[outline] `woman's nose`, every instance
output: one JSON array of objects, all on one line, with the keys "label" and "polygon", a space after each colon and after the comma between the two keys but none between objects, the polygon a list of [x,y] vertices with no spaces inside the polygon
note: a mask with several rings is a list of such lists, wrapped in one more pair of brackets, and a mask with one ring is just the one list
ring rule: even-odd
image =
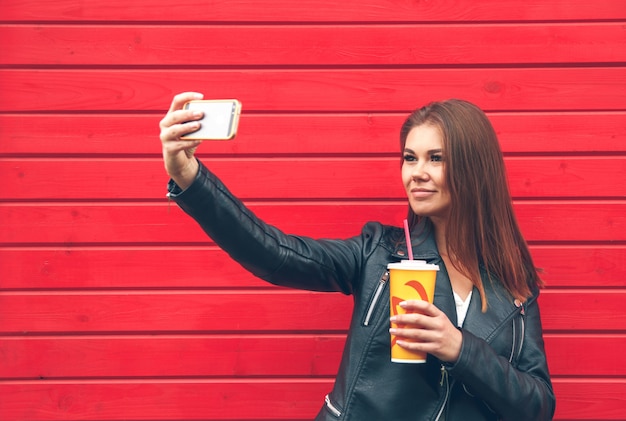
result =
[{"label": "woman's nose", "polygon": [[428,179],[429,176],[424,164],[420,163],[417,163],[413,168],[411,175],[414,180],[424,180]]}]

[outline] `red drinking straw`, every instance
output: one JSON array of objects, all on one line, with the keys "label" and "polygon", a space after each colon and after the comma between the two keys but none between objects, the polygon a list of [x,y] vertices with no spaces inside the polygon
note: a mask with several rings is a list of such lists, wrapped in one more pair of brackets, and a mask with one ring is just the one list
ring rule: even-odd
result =
[{"label": "red drinking straw", "polygon": [[411,242],[410,237],[410,233],[407,219],[404,219],[404,226],[405,236],[409,260],[413,260],[413,254]]}]

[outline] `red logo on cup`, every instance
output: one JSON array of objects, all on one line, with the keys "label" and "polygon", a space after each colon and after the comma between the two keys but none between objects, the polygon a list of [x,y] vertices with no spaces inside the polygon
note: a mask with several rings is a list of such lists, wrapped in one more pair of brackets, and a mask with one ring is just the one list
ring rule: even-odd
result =
[{"label": "red logo on cup", "polygon": [[[419,295],[421,299],[425,301],[429,301],[427,292],[423,286],[417,280],[411,280],[407,282],[406,281],[405,285],[414,289]],[[399,314],[399,310],[400,308],[399,304],[406,300],[396,296],[392,296],[391,299],[392,307],[392,311],[394,316]],[[394,336],[392,340],[392,346],[396,344],[397,338]],[[397,324],[398,328],[403,328],[405,325]]]}]

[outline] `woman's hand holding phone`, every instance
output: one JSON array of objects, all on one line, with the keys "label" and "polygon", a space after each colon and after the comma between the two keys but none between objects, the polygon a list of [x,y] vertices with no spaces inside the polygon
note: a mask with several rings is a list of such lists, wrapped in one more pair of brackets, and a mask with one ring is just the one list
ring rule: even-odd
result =
[{"label": "woman's hand holding phone", "polygon": [[202,112],[195,110],[183,110],[184,105],[189,101],[202,99],[204,95],[194,92],[185,92],[175,96],[167,113],[160,122],[160,137],[162,144],[162,149],[165,168],[169,176],[183,189],[187,188],[194,181],[199,167],[194,154],[201,140],[185,140],[180,137],[199,129],[200,125],[199,121],[203,116]]},{"label": "woman's hand holding phone", "polygon": [[233,139],[236,135],[241,107],[241,103],[236,100],[218,100],[202,101],[203,95],[195,92],[185,92],[175,96],[167,113],[160,123],[160,137],[162,145],[165,168],[169,176],[183,189],[189,186],[194,180],[198,170],[198,164],[194,156],[197,147],[204,140],[226,140]]}]

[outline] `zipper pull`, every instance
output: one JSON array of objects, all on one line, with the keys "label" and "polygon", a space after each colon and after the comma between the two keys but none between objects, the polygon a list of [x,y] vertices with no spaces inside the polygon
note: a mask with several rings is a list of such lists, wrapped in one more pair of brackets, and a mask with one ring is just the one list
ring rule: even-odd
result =
[{"label": "zipper pull", "polygon": [[514,301],[514,305],[519,308],[520,308],[520,314],[523,316],[525,316],[525,304],[520,301],[519,299],[515,299]]},{"label": "zipper pull", "polygon": [[387,270],[382,276],[379,281],[380,284],[384,284],[388,281],[390,276],[390,272]]},{"label": "zipper pull", "polygon": [[448,373],[446,368],[442,363],[441,366],[441,373],[440,386],[443,387],[444,385],[444,381],[447,385],[448,379]]}]

